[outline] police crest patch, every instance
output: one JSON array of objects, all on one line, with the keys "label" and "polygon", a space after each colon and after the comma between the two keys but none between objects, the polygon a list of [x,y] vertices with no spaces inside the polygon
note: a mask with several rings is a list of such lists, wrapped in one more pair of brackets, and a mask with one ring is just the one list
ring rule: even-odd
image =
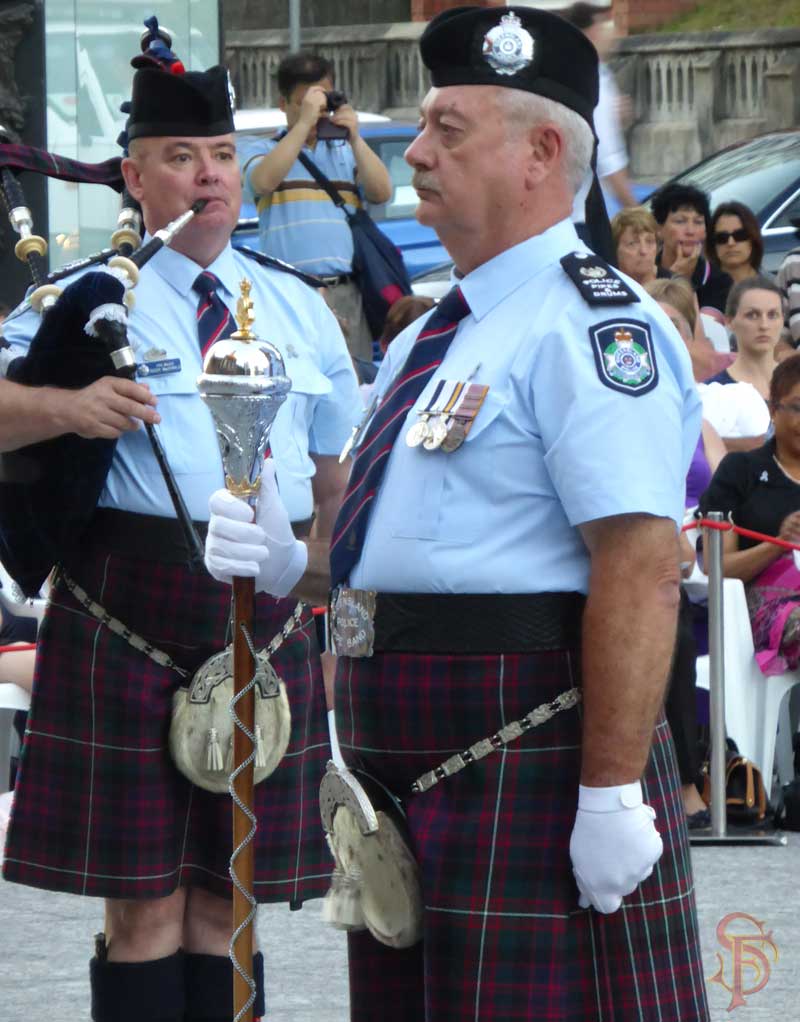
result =
[{"label": "police crest patch", "polygon": [[596,365],[601,382],[612,389],[634,396],[640,396],[655,388],[658,381],[658,372],[649,324],[639,321],[611,320],[591,327],[589,331]]}]

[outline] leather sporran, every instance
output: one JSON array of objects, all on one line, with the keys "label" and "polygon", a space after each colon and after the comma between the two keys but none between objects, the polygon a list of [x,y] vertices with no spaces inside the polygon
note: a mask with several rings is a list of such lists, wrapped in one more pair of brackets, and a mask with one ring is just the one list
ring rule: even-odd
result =
[{"label": "leather sporran", "polygon": [[[169,741],[170,752],[177,767],[191,782],[210,792],[223,793],[228,791],[229,776],[232,771],[233,723],[229,707],[234,695],[232,645],[209,659],[196,671],[188,688],[181,688],[174,695]],[[291,725],[291,715],[285,684],[277,675],[264,650],[256,653],[255,690],[255,744],[254,783],[258,784],[272,774],[285,754],[289,741]]]},{"label": "leather sporran", "polygon": [[423,905],[418,864],[408,844],[402,809],[394,797],[370,778],[329,762],[320,789],[320,809],[327,840],[336,864],[330,889],[323,904],[323,919],[338,928],[352,931],[367,929],[379,942],[394,948],[407,948],[417,943],[422,937]]}]

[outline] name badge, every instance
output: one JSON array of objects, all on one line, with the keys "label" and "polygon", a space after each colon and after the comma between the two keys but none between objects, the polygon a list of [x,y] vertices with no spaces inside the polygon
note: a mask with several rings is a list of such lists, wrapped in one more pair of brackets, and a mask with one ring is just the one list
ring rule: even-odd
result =
[{"label": "name badge", "polygon": [[137,375],[144,377],[157,377],[177,373],[181,371],[181,360],[178,358],[161,358],[139,364]]}]

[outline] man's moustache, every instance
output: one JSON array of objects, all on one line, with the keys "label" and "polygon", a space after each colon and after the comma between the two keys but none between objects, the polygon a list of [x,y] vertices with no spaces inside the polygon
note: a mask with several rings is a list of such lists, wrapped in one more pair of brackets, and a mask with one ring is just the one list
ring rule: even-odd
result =
[{"label": "man's moustache", "polygon": [[437,182],[432,176],[424,175],[414,175],[412,179],[412,187],[419,192],[421,190],[439,193],[440,190]]}]

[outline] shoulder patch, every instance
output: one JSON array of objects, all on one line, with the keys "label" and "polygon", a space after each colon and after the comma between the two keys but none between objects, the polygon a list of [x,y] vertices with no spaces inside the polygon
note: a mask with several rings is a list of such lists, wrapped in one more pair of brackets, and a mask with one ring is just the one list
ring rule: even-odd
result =
[{"label": "shoulder patch", "polygon": [[560,260],[563,269],[578,289],[586,302],[590,305],[596,306],[638,303],[640,299],[621,278],[611,266],[594,253],[572,252]]},{"label": "shoulder patch", "polygon": [[632,396],[639,396],[653,390],[658,382],[658,371],[649,324],[640,321],[616,319],[593,325],[588,328],[598,375],[602,383],[610,388]]},{"label": "shoulder patch", "polygon": [[235,249],[247,257],[267,267],[294,275],[310,286],[318,289],[325,286],[323,282],[319,277],[301,270],[292,265],[281,260],[245,246],[240,246]]}]

